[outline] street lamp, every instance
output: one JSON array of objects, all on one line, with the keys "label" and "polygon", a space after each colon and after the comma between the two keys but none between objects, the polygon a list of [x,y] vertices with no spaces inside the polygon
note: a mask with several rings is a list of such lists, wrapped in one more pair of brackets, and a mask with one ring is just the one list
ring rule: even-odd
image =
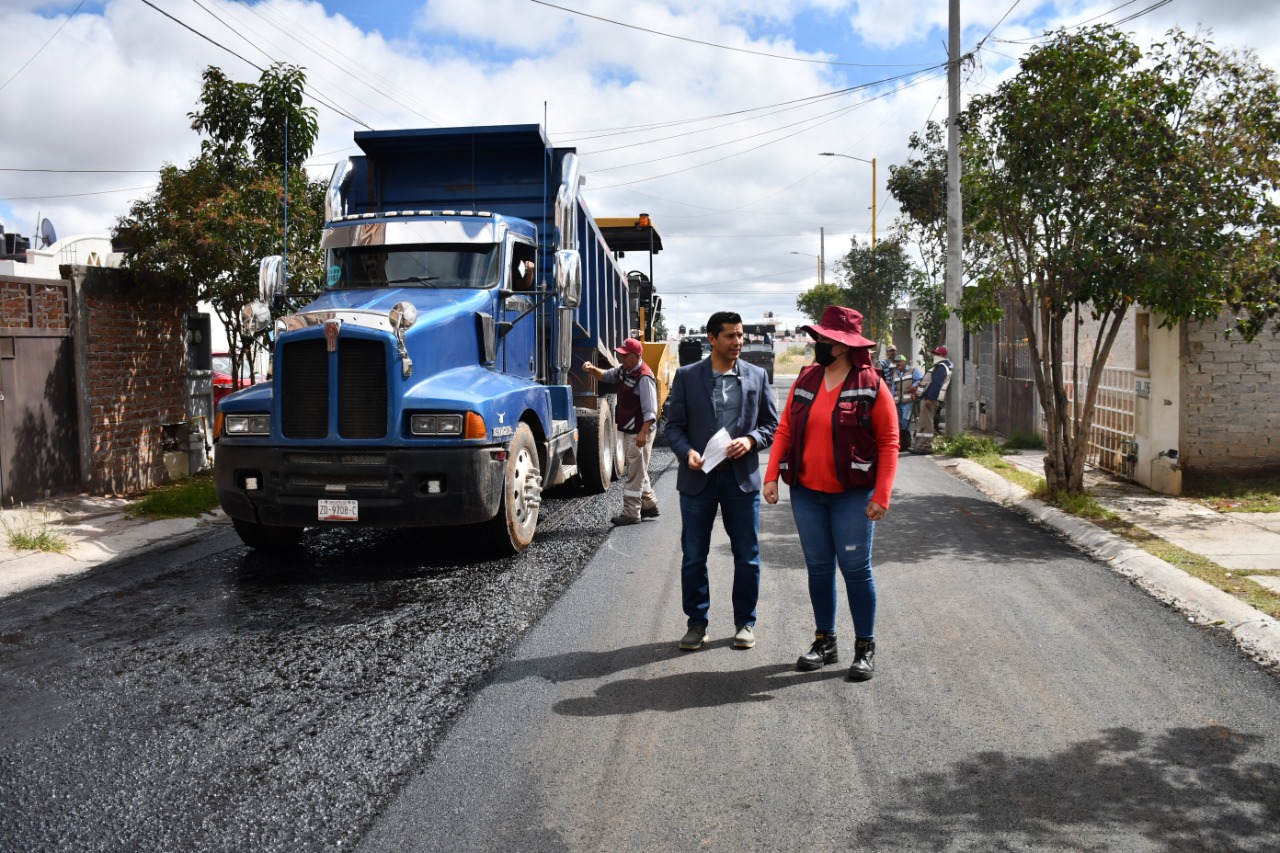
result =
[{"label": "street lamp", "polygon": [[824,260],[822,255],[810,255],[807,253],[792,251],[790,254],[816,258],[818,262],[819,280],[820,285],[825,284],[825,268]]},{"label": "street lamp", "polygon": [[876,244],[876,210],[877,206],[876,197],[876,189],[877,185],[876,172],[876,159],[873,158],[869,160],[851,155],[832,152],[820,152],[818,156],[823,156],[842,157],[868,163],[872,166],[871,221],[871,247],[874,252]]}]

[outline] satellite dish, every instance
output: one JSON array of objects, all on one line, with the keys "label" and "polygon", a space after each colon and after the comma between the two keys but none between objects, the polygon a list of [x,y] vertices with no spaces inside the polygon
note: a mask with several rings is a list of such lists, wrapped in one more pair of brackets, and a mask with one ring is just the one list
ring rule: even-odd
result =
[{"label": "satellite dish", "polygon": [[42,244],[42,248],[47,248],[57,241],[57,236],[53,225],[48,218],[44,218],[41,223],[39,231]]}]

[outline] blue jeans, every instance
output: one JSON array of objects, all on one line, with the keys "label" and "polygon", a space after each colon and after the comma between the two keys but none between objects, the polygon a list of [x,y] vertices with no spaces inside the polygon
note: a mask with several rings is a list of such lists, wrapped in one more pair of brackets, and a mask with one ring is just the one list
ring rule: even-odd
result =
[{"label": "blue jeans", "polygon": [[720,510],[723,526],[729,538],[734,559],[734,578],[732,594],[735,627],[755,624],[760,578],[758,531],[760,492],[742,492],[732,469],[709,472],[707,485],[699,494],[680,494],[682,565],[681,572],[683,607],[690,627],[707,626],[710,597],[707,561],[716,514]]},{"label": "blue jeans", "polygon": [[816,631],[826,634],[835,633],[836,601],[837,594],[835,572],[837,564],[844,579],[857,638],[873,639],[876,602],[876,592],[871,563],[874,523],[865,514],[873,489],[853,489],[838,493],[819,492],[794,483],[790,488],[790,501],[808,572],[809,591],[815,618]]}]

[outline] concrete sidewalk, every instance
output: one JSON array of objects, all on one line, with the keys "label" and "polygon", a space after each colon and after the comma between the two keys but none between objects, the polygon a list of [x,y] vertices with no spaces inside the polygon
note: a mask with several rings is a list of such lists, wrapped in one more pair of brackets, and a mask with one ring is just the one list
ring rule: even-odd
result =
[{"label": "concrete sidewalk", "polygon": [[[1232,596],[1096,526],[1031,498],[1026,490],[982,466],[968,460],[936,457],[937,463],[969,481],[994,500],[1018,510],[1059,531],[1076,546],[1104,562],[1161,601],[1181,611],[1194,623],[1224,627],[1254,660],[1269,667],[1280,667],[1280,622]],[[1257,571],[1280,570],[1280,515],[1218,513],[1191,500],[1154,493],[1142,487],[1091,470],[1086,472],[1086,485],[1098,503],[1143,530],[1269,588],[1280,591],[1280,577],[1250,574]],[[1043,478],[1043,454],[1008,454],[1003,460]]]},{"label": "concrete sidewalk", "polygon": [[[226,525],[230,522],[220,510],[195,518],[155,520],[129,518],[125,513],[131,501],[121,498],[82,496],[56,499],[0,511],[0,598],[87,571],[116,560],[154,551],[179,547],[200,538],[214,525]],[[13,533],[35,534],[46,529],[68,545],[62,553],[14,549],[9,542]]]}]

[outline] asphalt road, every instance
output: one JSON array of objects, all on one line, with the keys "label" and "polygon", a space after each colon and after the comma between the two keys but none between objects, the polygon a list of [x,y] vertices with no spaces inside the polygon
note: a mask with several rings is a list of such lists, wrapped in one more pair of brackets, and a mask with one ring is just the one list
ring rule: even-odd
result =
[{"label": "asphalt road", "polygon": [[[786,502],[762,511],[765,571],[756,649],[732,651],[727,542],[714,547],[712,644],[696,654],[679,654],[678,503],[670,470],[656,481],[664,515],[634,528],[607,529],[621,495],[551,497],[535,547],[517,559],[480,562],[460,531],[321,533],[291,560],[268,560],[241,548],[233,533],[0,601],[0,850],[382,851],[877,850],[1258,851],[1280,849],[1280,687],[1213,631],[1195,627],[1045,530],[990,502],[927,458],[904,456],[893,506],[875,538],[880,604],[876,677],[858,686],[843,681],[845,662],[814,674],[792,670],[813,632],[803,566]],[[853,635],[847,612],[841,612],[841,636]]]},{"label": "asphalt road", "polygon": [[[405,783],[417,778],[454,719],[520,637],[571,584],[608,533],[608,518],[620,510],[621,481],[607,495],[588,497],[562,490],[547,495],[535,545],[518,558],[479,561],[470,529],[309,533],[304,549],[287,558],[263,557],[242,546],[229,527],[194,546],[138,559],[0,601],[0,851],[317,851],[349,849],[368,831]],[[659,466],[672,457],[662,448],[654,454]]]},{"label": "asphalt road", "polygon": [[[891,513],[877,528],[875,547],[879,601],[877,673],[863,685],[843,681],[846,662],[813,674],[792,669],[813,634],[803,566],[786,501],[762,511],[765,568],[755,650],[733,651],[727,542],[713,546],[711,646],[683,655],[674,646],[685,625],[679,602],[678,512],[671,476],[658,481],[663,518],[614,532],[571,588],[525,638],[358,847],[363,851],[1272,851],[1280,849],[1280,690],[1275,679],[1241,657],[1219,633],[1192,625],[1047,531],[990,502],[924,457],[904,456]],[[846,643],[853,633],[846,610],[838,626]]]}]

